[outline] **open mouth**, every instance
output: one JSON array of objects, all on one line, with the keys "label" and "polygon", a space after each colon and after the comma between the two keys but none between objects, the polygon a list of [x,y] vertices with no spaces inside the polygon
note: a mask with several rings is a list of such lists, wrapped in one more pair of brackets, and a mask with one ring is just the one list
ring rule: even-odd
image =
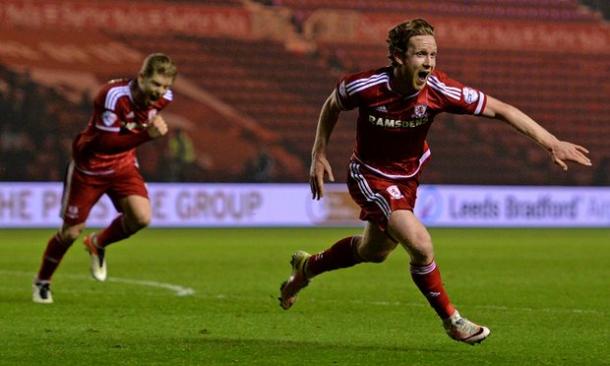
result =
[{"label": "open mouth", "polygon": [[417,73],[418,79],[419,81],[424,82],[425,82],[430,73],[429,71],[422,70]]}]

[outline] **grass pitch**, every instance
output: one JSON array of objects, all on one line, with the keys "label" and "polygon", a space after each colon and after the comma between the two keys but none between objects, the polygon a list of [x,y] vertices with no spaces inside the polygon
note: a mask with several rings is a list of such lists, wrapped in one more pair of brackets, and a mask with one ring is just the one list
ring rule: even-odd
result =
[{"label": "grass pitch", "polygon": [[610,230],[432,230],[438,262],[450,296],[463,315],[492,328],[492,336],[482,344],[474,347],[454,342],[445,335],[439,320],[409,278],[407,254],[397,249],[384,264],[367,264],[344,270],[327,273],[313,280],[290,311],[281,310],[276,299],[280,282],[289,275],[289,255],[296,249],[320,251],[342,237],[359,232],[355,229],[318,229],[248,229],[146,230],[108,249],[109,282],[99,283],[88,277],[88,257],[79,241],[67,254],[53,281],[55,305],[42,305],[31,303],[31,281],[52,230],[1,230],[0,237],[0,365],[9,365],[389,365],[609,365]]}]

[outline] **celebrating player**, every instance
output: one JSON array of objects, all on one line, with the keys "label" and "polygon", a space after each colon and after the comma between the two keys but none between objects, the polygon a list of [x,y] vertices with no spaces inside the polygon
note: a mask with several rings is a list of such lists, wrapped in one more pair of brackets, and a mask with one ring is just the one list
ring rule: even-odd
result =
[{"label": "celebrating player", "polygon": [[165,135],[169,129],[159,112],[172,101],[171,87],[178,72],[174,63],[167,55],[156,53],[145,58],[137,78],[114,80],[103,86],[94,101],[94,111],[86,129],[77,136],[73,143],[73,155],[65,176],[61,215],[63,219],[63,226],[48,242],[38,274],[33,283],[33,302],[49,304],[53,302],[50,286],[51,278],[69,247],[78,237],[84,228],[90,210],[103,194],[108,194],[119,214],[106,229],[84,237],[84,244],[90,255],[92,276],[99,281],[104,281],[107,275],[105,254],[106,246],[130,236],[149,224],[151,217],[151,208],[144,181],[139,171],[135,151],[138,145]]},{"label": "celebrating player", "polygon": [[342,111],[358,108],[356,145],[349,165],[347,185],[352,198],[361,208],[360,218],[367,221],[363,234],[341,239],[325,251],[312,255],[302,251],[294,253],[291,260],[292,274],[281,286],[280,305],[287,310],[295,303],[298,292],[306,286],[312,278],[324,272],[352,266],[364,262],[381,263],[400,243],[410,255],[410,270],[412,279],[442,320],[446,331],[452,339],[470,344],[482,342],[490,333],[489,329],[463,318],[451,302],[443,285],[438,266],[434,259],[432,240],[427,230],[413,213],[420,173],[424,164],[430,156],[430,150],[425,139],[434,117],[441,112],[477,115],[504,121],[539,144],[548,151],[552,160],[564,170],[568,168],[566,162],[571,161],[587,166],[591,165],[586,148],[564,141],[560,141],[531,118],[516,108],[450,78],[436,68],[437,47],[432,26],[421,18],[399,24],[391,29],[387,41],[391,66],[358,73],[344,77],[327,99],[321,110],[312,155],[310,182],[313,199],[321,199],[324,194],[324,175],[334,182],[332,170],[326,156],[327,147],[331,133]]}]

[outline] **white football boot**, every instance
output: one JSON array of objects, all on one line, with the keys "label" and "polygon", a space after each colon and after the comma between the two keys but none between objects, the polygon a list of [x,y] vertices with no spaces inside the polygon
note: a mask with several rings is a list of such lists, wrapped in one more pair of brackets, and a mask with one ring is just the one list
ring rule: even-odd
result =
[{"label": "white football boot", "polygon": [[32,300],[34,303],[45,304],[52,304],[53,300],[49,281],[41,281],[34,279],[32,286],[33,293],[32,296]]},{"label": "white football boot", "polygon": [[444,327],[447,333],[452,339],[472,345],[480,343],[488,337],[491,333],[489,328],[475,324],[467,319],[461,317],[459,313],[456,310],[452,316],[444,321]]},{"label": "white football boot", "polygon": [[95,233],[85,236],[84,240],[84,244],[86,248],[90,255],[90,270],[93,278],[99,281],[105,281],[107,277],[107,272],[105,256],[105,249],[101,248],[96,245],[96,237]]}]

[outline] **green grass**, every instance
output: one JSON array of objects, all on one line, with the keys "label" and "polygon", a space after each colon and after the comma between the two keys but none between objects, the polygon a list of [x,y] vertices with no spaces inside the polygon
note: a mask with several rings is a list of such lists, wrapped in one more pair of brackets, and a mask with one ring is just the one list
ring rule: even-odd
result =
[{"label": "green grass", "polygon": [[8,365],[386,365],[609,365],[610,230],[432,230],[438,260],[447,290],[463,315],[492,328],[491,338],[475,348],[449,340],[438,320],[410,279],[407,254],[397,249],[385,263],[361,265],[350,269],[324,274],[313,281],[290,311],[282,311],[277,304],[278,285],[289,273],[289,256],[296,248],[316,252],[358,229],[254,229],[146,230],[108,250],[109,278],[164,283],[195,289],[194,296],[179,296],[172,290],[143,284],[111,281],[99,284],[88,277],[88,258],[79,241],[68,253],[53,281],[55,305],[32,304],[30,285],[51,230],[0,230],[0,365]]}]

